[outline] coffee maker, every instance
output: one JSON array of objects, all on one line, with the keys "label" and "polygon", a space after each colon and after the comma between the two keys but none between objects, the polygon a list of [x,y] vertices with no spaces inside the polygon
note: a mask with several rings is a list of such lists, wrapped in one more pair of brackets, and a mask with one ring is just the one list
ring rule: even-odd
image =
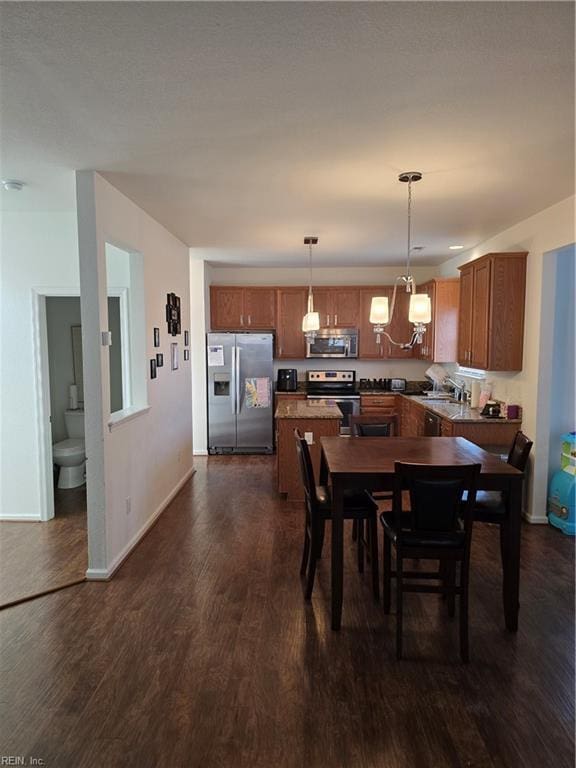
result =
[{"label": "coffee maker", "polygon": [[297,389],[297,369],[291,368],[289,369],[279,369],[277,375],[277,386],[276,388],[278,392],[295,392]]}]

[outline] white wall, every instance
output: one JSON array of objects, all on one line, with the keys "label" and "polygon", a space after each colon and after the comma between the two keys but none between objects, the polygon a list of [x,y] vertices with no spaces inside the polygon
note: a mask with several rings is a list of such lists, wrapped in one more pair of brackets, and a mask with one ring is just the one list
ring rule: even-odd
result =
[{"label": "white wall", "polygon": [[0,352],[0,518],[40,520],[47,490],[42,487],[40,467],[44,457],[38,424],[39,414],[38,399],[41,394],[36,385],[36,370],[39,340],[35,335],[38,302],[36,291],[60,288],[73,294],[79,292],[79,279],[76,212],[3,212],[2,214],[0,276],[1,317]]},{"label": "white wall", "polygon": [[[220,285],[270,285],[274,286],[293,285],[307,286],[309,281],[309,268],[268,267],[263,268],[227,266],[223,267],[212,264],[211,269],[211,284]],[[356,285],[384,285],[393,284],[395,278],[405,271],[405,266],[389,267],[313,267],[313,285],[333,285],[337,286]],[[418,284],[424,282],[438,274],[439,267],[415,266],[411,270]],[[195,258],[208,258],[210,253],[199,249],[190,249]]]},{"label": "white wall", "polygon": [[519,402],[523,408],[523,431],[535,441],[531,461],[532,469],[527,487],[527,515],[532,522],[545,522],[546,499],[548,470],[548,438],[550,430],[550,421],[548,417],[542,419],[543,413],[539,406],[543,384],[542,378],[549,367],[551,359],[544,359],[554,338],[543,337],[543,329],[549,331],[553,302],[547,289],[545,267],[547,253],[575,242],[574,215],[575,198],[571,197],[523,221],[482,243],[470,251],[446,262],[441,267],[441,274],[445,276],[459,275],[457,266],[490,252],[511,251],[528,251],[527,269],[523,370],[517,373],[488,372],[487,378],[494,383],[494,397],[509,402]]},{"label": "white wall", "polygon": [[[189,273],[189,249],[97,174],[90,172],[78,172],[77,177],[78,223],[82,295],[82,317],[85,367],[86,437],[89,460],[88,483],[89,577],[104,578],[109,576],[148,528],[192,471],[191,390],[190,363],[183,360],[183,334],[175,338],[168,336],[165,318],[166,293],[173,292],[181,297],[182,330],[190,328]],[[144,267],[145,328],[132,330],[144,334],[148,360],[161,351],[166,362],[155,380],[149,380],[148,367],[142,372],[149,408],[110,428],[108,349],[100,345],[100,331],[107,328],[106,268],[105,247],[107,241],[127,251],[142,254]],[[180,348],[180,366],[178,371],[170,371],[170,344],[176,340]],[[153,348],[153,330],[155,326],[161,329],[161,349]]]},{"label": "white wall", "polygon": [[52,437],[53,443],[66,439],[67,435],[64,419],[64,412],[68,407],[69,385],[75,382],[74,373],[72,338],[71,326],[81,325],[80,304],[80,297],[46,297],[46,313],[49,359],[51,417]]}]

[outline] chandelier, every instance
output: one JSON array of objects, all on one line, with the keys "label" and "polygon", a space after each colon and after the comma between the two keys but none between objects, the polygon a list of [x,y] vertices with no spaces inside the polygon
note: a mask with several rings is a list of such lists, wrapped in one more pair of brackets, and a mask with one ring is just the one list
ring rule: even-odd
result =
[{"label": "chandelier", "polygon": [[[393,345],[406,349],[411,349],[416,344],[422,344],[423,336],[426,330],[426,324],[431,322],[431,303],[428,294],[416,294],[416,286],[414,278],[410,273],[411,241],[412,184],[422,179],[422,172],[404,172],[399,175],[399,181],[403,182],[408,184],[407,248],[406,267],[406,273],[396,278],[390,308],[388,296],[372,297],[369,321],[374,325],[374,331],[377,335],[376,342],[380,344],[380,334],[384,335]],[[414,326],[411,338],[406,342],[395,341],[386,330],[385,326],[389,325],[394,314],[396,294],[399,283],[410,294],[409,313],[409,320]]]}]

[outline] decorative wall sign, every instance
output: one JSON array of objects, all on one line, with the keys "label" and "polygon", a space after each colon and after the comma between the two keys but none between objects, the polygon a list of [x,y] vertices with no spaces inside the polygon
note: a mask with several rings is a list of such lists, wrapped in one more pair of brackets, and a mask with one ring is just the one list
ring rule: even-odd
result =
[{"label": "decorative wall sign", "polygon": [[171,343],[171,370],[177,370],[179,366],[178,343]]},{"label": "decorative wall sign", "polygon": [[150,378],[153,379],[157,378],[157,366],[156,359],[154,358],[150,360]]},{"label": "decorative wall sign", "polygon": [[188,361],[189,359],[189,351],[188,349],[184,349],[184,361]]},{"label": "decorative wall sign", "polygon": [[188,347],[189,345],[189,332],[190,331],[186,330],[184,332],[184,346]]},{"label": "decorative wall sign", "polygon": [[181,333],[181,307],[180,298],[173,293],[167,294],[166,314],[166,318],[169,334],[173,336],[177,335]]},{"label": "decorative wall sign", "polygon": [[161,353],[157,353],[156,356],[156,368],[163,367],[164,363],[163,362],[163,354]]},{"label": "decorative wall sign", "polygon": [[153,331],[153,346],[155,347],[159,347],[160,345],[160,329],[154,326]]}]

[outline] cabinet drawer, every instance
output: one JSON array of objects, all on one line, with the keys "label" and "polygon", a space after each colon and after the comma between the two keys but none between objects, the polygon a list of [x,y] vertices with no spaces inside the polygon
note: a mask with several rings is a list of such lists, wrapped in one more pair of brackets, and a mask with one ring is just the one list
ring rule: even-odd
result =
[{"label": "cabinet drawer", "polygon": [[396,399],[395,395],[371,395],[367,396],[361,396],[361,407],[395,407],[396,403]]}]

